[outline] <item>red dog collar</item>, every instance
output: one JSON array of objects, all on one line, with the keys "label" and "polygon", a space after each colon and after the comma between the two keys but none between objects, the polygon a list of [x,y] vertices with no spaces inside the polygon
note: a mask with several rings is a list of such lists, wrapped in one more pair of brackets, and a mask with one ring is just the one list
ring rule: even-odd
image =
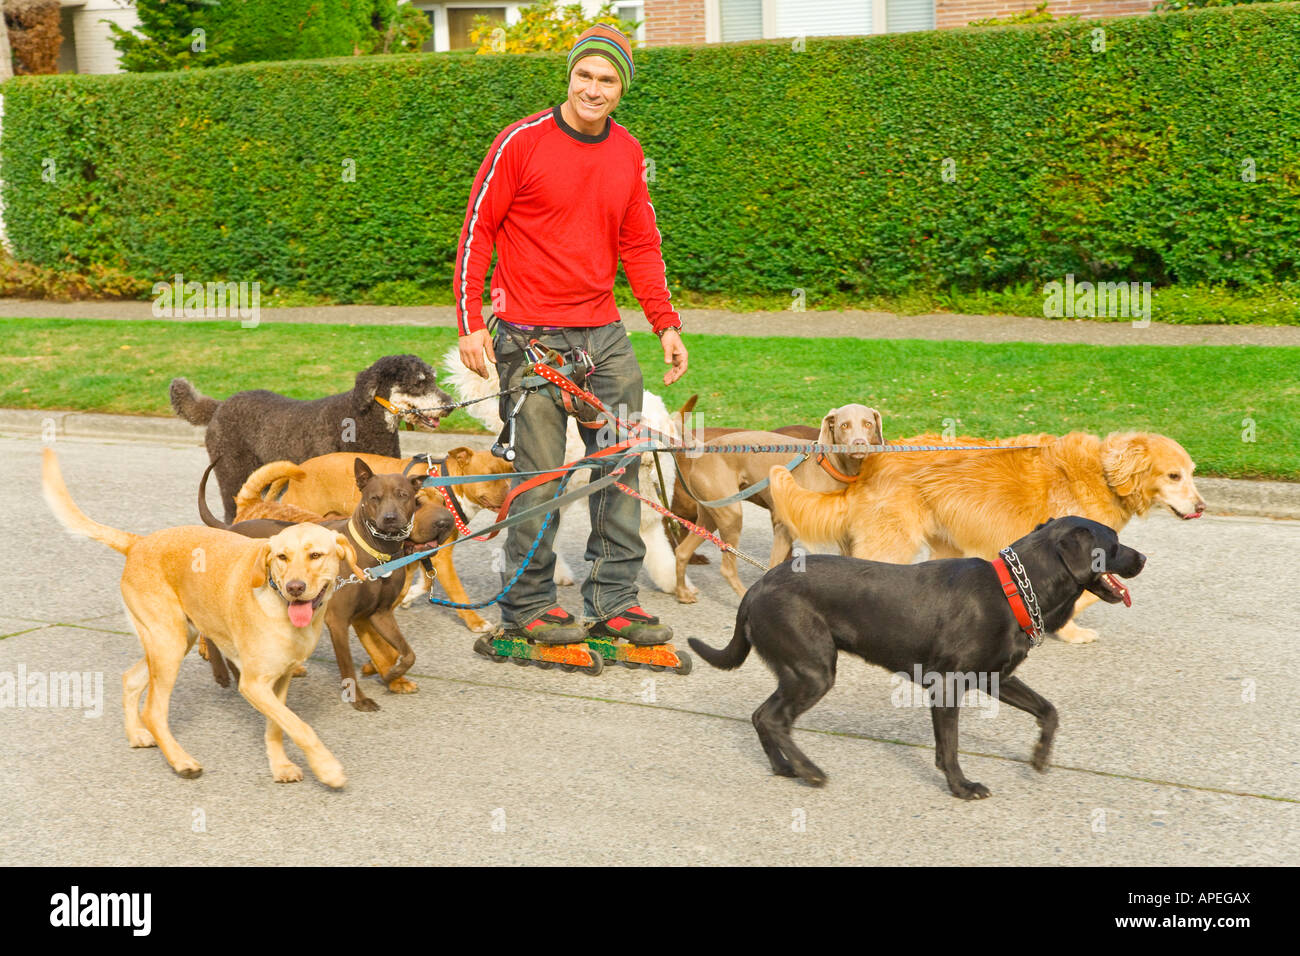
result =
[{"label": "red dog collar", "polygon": [[857,481],[862,475],[849,476],[841,473],[831,464],[825,453],[819,453],[816,457],[816,463],[822,467],[831,477],[840,482],[846,484],[851,484]]},{"label": "red dog collar", "polygon": [[1042,631],[1035,626],[1020,590],[1013,578],[1004,557],[1000,556],[991,561],[1012,611],[1020,627],[1029,637],[1033,645],[1037,646],[1042,640]]}]

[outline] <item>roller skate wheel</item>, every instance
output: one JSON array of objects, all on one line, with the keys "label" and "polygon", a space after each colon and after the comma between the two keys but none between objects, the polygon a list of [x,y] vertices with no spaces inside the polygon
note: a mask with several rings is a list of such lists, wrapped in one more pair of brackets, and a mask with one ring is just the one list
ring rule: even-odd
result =
[{"label": "roller skate wheel", "polygon": [[510,660],[515,664],[519,666],[529,666],[532,662],[529,658],[511,657]]},{"label": "roller skate wheel", "polygon": [[537,660],[533,662],[538,669],[548,670],[557,665],[555,661]]},{"label": "roller skate wheel", "polygon": [[578,669],[577,665],[561,663],[560,666],[561,670],[568,673],[572,673]]},{"label": "roller skate wheel", "polygon": [[683,676],[691,673],[693,662],[692,658],[685,652],[678,651],[677,655],[679,659],[679,664],[673,670],[678,674]]},{"label": "roller skate wheel", "polygon": [[588,652],[592,662],[582,668],[585,672],[593,676],[599,675],[604,670],[604,657],[598,652]]},{"label": "roller skate wheel", "polygon": [[657,672],[661,672],[667,669],[666,665],[662,665],[658,664],[649,663],[645,665],[651,670]]}]

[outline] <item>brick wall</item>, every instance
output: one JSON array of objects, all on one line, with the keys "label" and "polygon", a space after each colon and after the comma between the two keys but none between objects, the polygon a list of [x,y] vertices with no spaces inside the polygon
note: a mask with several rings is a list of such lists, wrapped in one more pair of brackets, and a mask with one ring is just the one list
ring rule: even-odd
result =
[{"label": "brick wall", "polygon": [[[705,0],[644,0],[646,46],[705,43]],[[1000,17],[1036,7],[1041,0],[936,0],[936,27],[941,29],[966,25],[972,20],[988,17]],[[1049,9],[1055,16],[1076,15],[1083,19],[1135,15],[1149,12],[1158,0],[1050,0]]]},{"label": "brick wall", "polygon": [[645,40],[647,46],[705,43],[705,0],[644,0]]}]

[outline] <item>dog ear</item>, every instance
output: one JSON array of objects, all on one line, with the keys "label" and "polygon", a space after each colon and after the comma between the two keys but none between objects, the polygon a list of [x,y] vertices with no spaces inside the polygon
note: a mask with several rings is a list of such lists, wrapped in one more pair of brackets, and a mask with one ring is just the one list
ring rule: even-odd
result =
[{"label": "dog ear", "polygon": [[1096,538],[1088,528],[1075,525],[1071,527],[1057,539],[1056,549],[1072,578],[1081,584],[1090,580],[1094,573],[1092,569],[1093,553],[1098,543]]},{"label": "dog ear", "polygon": [[407,476],[411,484],[412,493],[418,495],[424,486],[424,476]]},{"label": "dog ear", "polygon": [[833,409],[823,417],[821,424],[818,441],[821,444],[834,444],[834,430],[836,422],[836,409]]},{"label": "dog ear", "polygon": [[1108,484],[1121,499],[1139,491],[1142,479],[1150,467],[1149,447],[1145,437],[1139,434],[1112,434],[1102,443],[1101,458],[1102,471]]},{"label": "dog ear", "polygon": [[357,566],[357,559],[356,552],[347,538],[342,533],[336,533],[336,553],[340,561],[346,563],[352,574],[360,578],[364,577],[363,572]]},{"label": "dog ear", "polygon": [[472,459],[473,455],[473,450],[467,447],[457,447],[447,453],[447,458],[453,458],[462,466],[467,466]]},{"label": "dog ear", "polygon": [[359,490],[364,490],[365,486],[375,475],[364,460],[358,457],[354,459],[354,474],[356,483]]},{"label": "dog ear", "polygon": [[879,444],[884,444],[883,427],[881,413],[877,410],[873,408],[871,410],[875,424],[875,431],[877,438]]},{"label": "dog ear", "polygon": [[378,392],[379,384],[379,374],[377,368],[373,365],[357,374],[353,391],[353,408],[355,413],[360,416],[365,414],[376,407],[374,400]]},{"label": "dog ear", "polygon": [[249,588],[255,590],[266,585],[270,574],[270,566],[271,544],[267,539],[260,544],[256,558],[253,563],[249,581]]}]

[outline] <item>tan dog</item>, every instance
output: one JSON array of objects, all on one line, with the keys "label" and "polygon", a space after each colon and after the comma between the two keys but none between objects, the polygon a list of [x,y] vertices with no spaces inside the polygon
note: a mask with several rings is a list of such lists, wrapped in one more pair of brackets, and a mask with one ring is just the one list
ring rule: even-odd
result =
[{"label": "tan dog", "polygon": [[[686,452],[676,456],[686,463],[691,496],[699,502],[727,498],[767,477],[774,467],[784,471],[793,453],[707,453],[690,458]],[[877,410],[858,404],[849,404],[829,411],[821,422],[818,443],[862,446],[882,444],[881,416]],[[855,482],[868,452],[863,451],[812,456],[786,475],[810,491],[833,491]],[[717,529],[721,539],[734,546],[738,544],[742,527],[742,503],[738,502],[716,508],[699,507],[700,524],[708,530]],[[682,603],[694,603],[698,592],[685,581],[686,566],[703,539],[695,534],[686,536],[676,547],[677,599]],[[806,445],[776,432],[743,431],[723,435],[705,445]],[[789,557],[793,539],[774,511],[771,567]],[[721,560],[721,573],[739,595],[746,593],[736,570],[736,556],[725,551]],[[765,489],[748,499],[770,509],[769,492]]]},{"label": "tan dog", "polygon": [[[1018,436],[993,442],[964,438],[953,440],[925,434],[899,444],[970,444],[1041,445],[1032,450],[876,454],[865,479],[838,493],[819,494],[806,491],[773,470],[770,490],[781,520],[793,534],[808,543],[834,544],[853,557],[897,563],[911,562],[927,545],[933,558],[970,556],[993,560],[999,550],[1051,518],[1077,514],[1121,531],[1133,516],[1143,516],[1157,503],[1184,519],[1199,517],[1206,507],[1193,482],[1194,463],[1179,443],[1160,434],[1134,432],[1114,433],[1103,439],[1079,431],[1059,437],[1043,434]],[[1064,642],[1083,643],[1095,640],[1097,634],[1070,621],[1056,633]],[[1076,606],[1074,616],[1096,600],[1086,593]]]},{"label": "tan dog", "polygon": [[[306,723],[284,704],[293,671],[317,646],[340,568],[354,556],[344,537],[312,524],[295,525],[267,540],[254,540],[202,526],[170,528],[143,537],[99,524],[83,514],[68,495],[53,450],[46,449],[43,462],[43,490],[47,502],[60,522],[72,532],[100,541],[127,556],[120,585],[124,605],[146,655],[123,675],[123,705],[127,740],[132,747],[158,746],[174,770],[183,777],[197,777],[203,768],[174,738],[168,726],[169,699],[182,661],[200,631],[241,669],[240,693],[267,718],[265,739],[272,775],[277,782],[301,781],[303,772],[288,758],[283,745],[284,732],[302,749],[315,776],[330,787],[341,788],[347,780],[340,764]],[[139,705],[147,684],[148,692],[142,716]]]},{"label": "tan dog", "polygon": [[[245,506],[254,506],[268,485],[267,498],[275,497],[283,487],[280,504],[292,505],[327,517],[351,514],[360,498],[353,473],[353,460],[360,458],[377,473],[402,472],[409,461],[368,454],[335,453],[310,459],[297,465],[281,461],[264,466],[253,473],[236,499],[243,517]],[[509,490],[508,474],[514,469],[488,452],[462,447],[449,452],[445,461],[450,475],[490,474],[504,477],[449,487],[469,519],[483,509],[495,511],[501,507]],[[437,576],[450,600],[459,603],[471,603],[452,563],[454,548],[444,548],[432,558]],[[472,632],[482,633],[492,630],[493,625],[473,610],[457,609],[456,613]],[[423,585],[412,588],[402,600],[406,605],[429,590],[427,578]],[[411,475],[425,475],[428,471],[426,464],[418,463],[411,468]],[[442,498],[432,489],[423,489],[421,495],[433,495],[434,502]]]}]

